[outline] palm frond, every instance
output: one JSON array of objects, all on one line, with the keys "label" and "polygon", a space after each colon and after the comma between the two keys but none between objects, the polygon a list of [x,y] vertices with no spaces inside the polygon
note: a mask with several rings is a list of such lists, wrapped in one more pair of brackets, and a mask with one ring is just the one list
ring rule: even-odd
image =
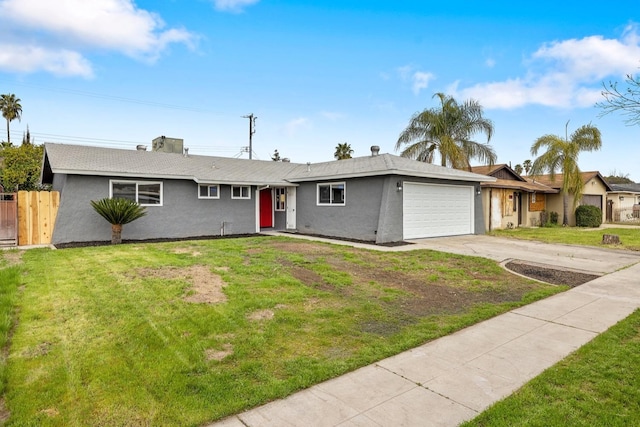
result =
[{"label": "palm frond", "polygon": [[95,201],[90,201],[91,205],[95,211],[111,224],[114,225],[122,225],[127,224],[146,215],[146,208],[131,200],[119,198],[106,198]]}]

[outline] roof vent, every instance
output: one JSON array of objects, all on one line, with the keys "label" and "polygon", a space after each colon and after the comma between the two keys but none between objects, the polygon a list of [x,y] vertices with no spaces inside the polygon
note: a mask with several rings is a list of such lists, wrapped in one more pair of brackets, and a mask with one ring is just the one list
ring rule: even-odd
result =
[{"label": "roof vent", "polygon": [[307,162],[307,172],[310,172],[311,170],[311,163],[309,162]]},{"label": "roof vent", "polygon": [[137,151],[145,151],[147,150],[147,146],[145,145],[139,144],[141,145],[137,145],[136,148]]},{"label": "roof vent", "polygon": [[379,155],[380,147],[376,145],[372,145],[370,149],[371,149],[371,155],[373,156],[377,156]]},{"label": "roof vent", "polygon": [[188,154],[189,148],[185,147],[183,150],[183,155],[184,157],[188,157]]},{"label": "roof vent", "polygon": [[281,161],[287,163],[291,162],[290,161],[290,159],[288,158],[282,158]]}]

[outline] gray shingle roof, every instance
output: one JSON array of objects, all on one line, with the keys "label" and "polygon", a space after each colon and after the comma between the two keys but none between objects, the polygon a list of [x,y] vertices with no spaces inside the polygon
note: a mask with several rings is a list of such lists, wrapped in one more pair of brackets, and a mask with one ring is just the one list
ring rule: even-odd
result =
[{"label": "gray shingle roof", "polygon": [[231,183],[236,184],[285,186],[298,182],[396,174],[400,175],[477,182],[486,182],[496,179],[490,177],[412,160],[388,154],[355,158],[346,160],[309,164],[266,161],[195,155],[184,156],[181,154],[107,148],[65,144],[45,143],[45,155],[51,172],[71,174],[164,179],[187,179],[202,183]]}]

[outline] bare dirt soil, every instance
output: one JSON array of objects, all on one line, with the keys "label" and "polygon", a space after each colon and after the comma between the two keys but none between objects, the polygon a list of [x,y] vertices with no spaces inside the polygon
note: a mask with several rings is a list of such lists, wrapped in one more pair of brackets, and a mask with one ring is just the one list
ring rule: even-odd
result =
[{"label": "bare dirt soil", "polygon": [[601,276],[568,270],[564,270],[543,266],[530,264],[520,261],[511,261],[505,265],[506,268],[524,276],[528,277],[548,283],[559,285],[566,285],[572,287],[576,287]]},{"label": "bare dirt soil", "polygon": [[[277,241],[269,241],[268,245],[283,251],[299,253],[310,261],[321,258],[337,271],[348,272],[353,282],[352,286],[338,287],[324,280],[321,275],[302,264],[298,264],[282,261],[282,265],[297,279],[304,284],[324,291],[342,294],[348,296],[350,292],[355,292],[357,287],[366,287],[374,297],[394,310],[402,317],[412,318],[444,314],[454,314],[463,312],[473,305],[483,303],[495,303],[519,301],[536,286],[528,282],[513,283],[502,286],[488,286],[477,288],[467,288],[455,280],[448,282],[438,279],[428,280],[429,266],[425,264],[425,270],[406,272],[393,269],[385,258],[385,254],[371,251],[362,251],[356,252],[361,262],[357,263],[346,260],[331,247],[300,241],[287,242]],[[400,295],[395,298],[385,298],[385,290],[393,289]],[[474,276],[470,279],[491,279],[488,277]],[[370,325],[374,330],[377,325]]]},{"label": "bare dirt soil", "polygon": [[143,277],[153,277],[169,279],[181,279],[187,281],[191,285],[183,299],[188,302],[195,303],[203,303],[212,304],[225,302],[227,298],[222,289],[226,284],[219,275],[212,272],[209,267],[201,265],[195,265],[187,268],[170,267],[157,269],[146,268],[137,270],[137,274]]}]

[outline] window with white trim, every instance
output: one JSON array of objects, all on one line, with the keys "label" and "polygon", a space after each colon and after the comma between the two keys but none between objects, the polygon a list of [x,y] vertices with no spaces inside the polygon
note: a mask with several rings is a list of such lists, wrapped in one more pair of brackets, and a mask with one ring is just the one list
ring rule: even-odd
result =
[{"label": "window with white trim", "polygon": [[284,211],[285,209],[286,203],[286,188],[282,187],[278,187],[280,188],[275,188],[275,210],[278,211]]},{"label": "window with white trim", "polygon": [[346,182],[335,182],[333,183],[325,183],[317,184],[317,205],[332,205],[345,206]]},{"label": "window with white trim", "polygon": [[198,199],[219,199],[220,197],[219,188],[219,184],[199,184],[198,189]]},{"label": "window with white trim", "polygon": [[163,198],[163,182],[137,181],[128,181],[110,180],[110,197],[128,199],[136,202],[143,206],[162,206]]},{"label": "window with white trim", "polygon": [[231,198],[234,199],[251,199],[250,186],[232,186]]}]

